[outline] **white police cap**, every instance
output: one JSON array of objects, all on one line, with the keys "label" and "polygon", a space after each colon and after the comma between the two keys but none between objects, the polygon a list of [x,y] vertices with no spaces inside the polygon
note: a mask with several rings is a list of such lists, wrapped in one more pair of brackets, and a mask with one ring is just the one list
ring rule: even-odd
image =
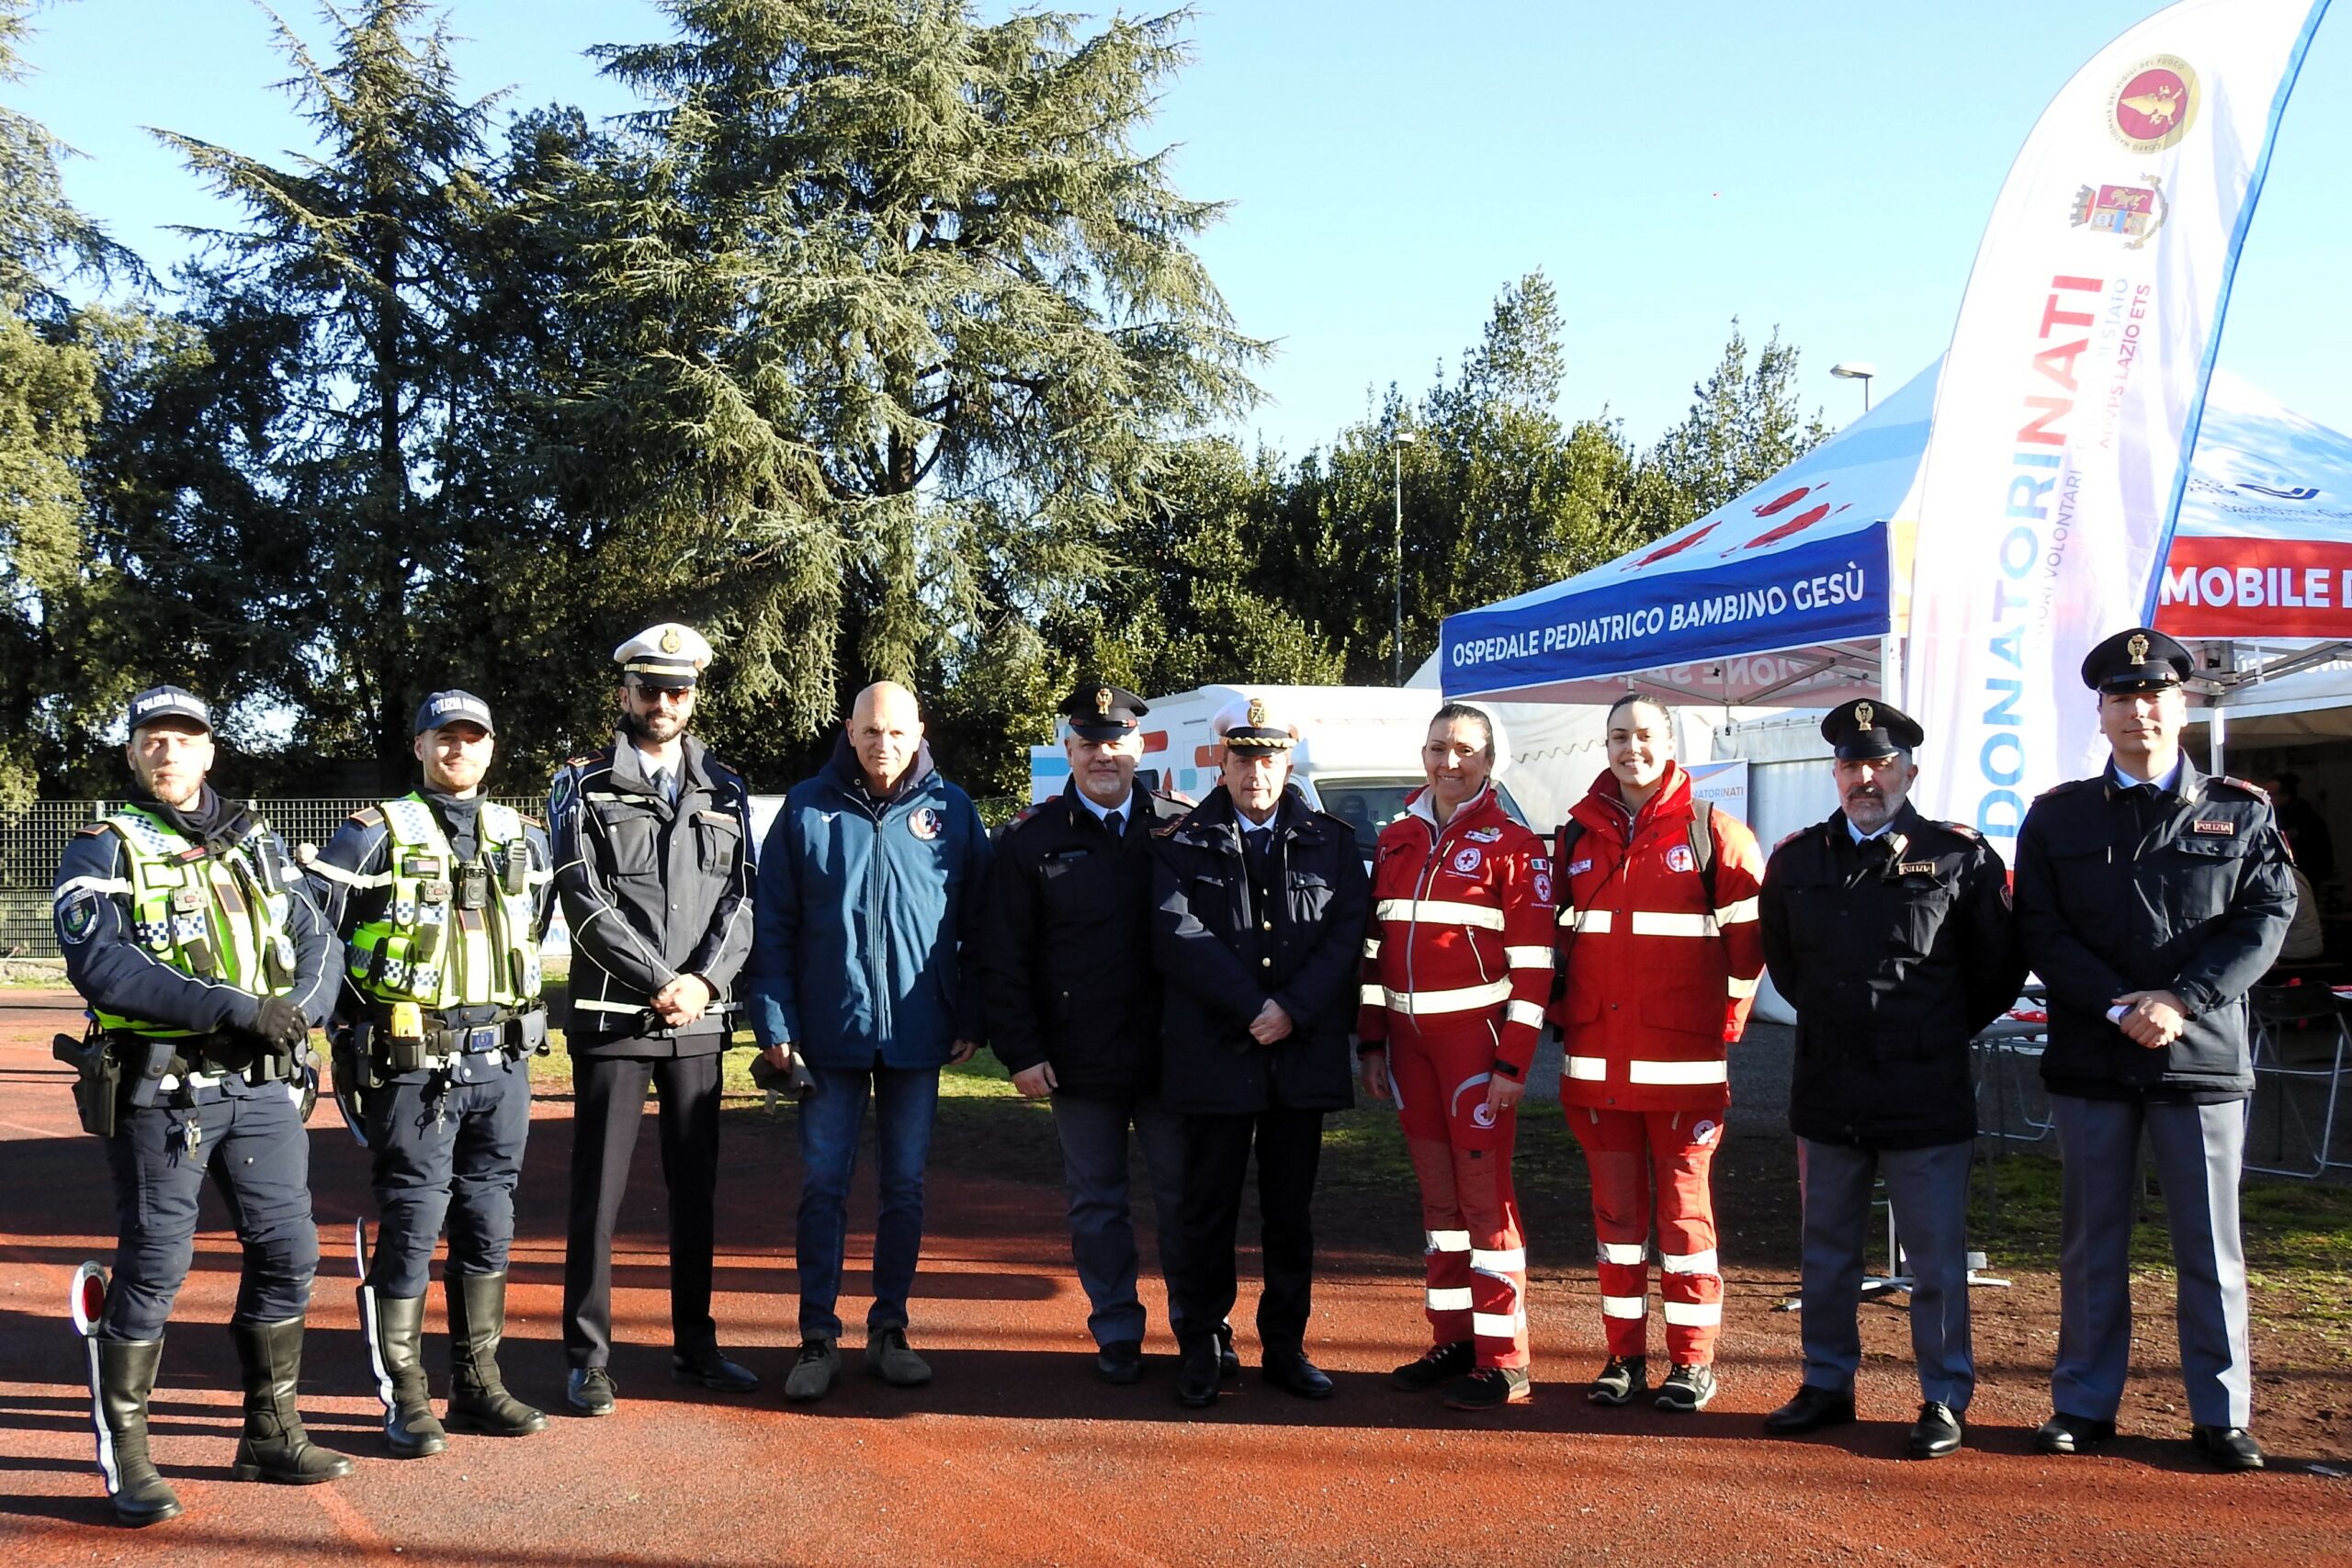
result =
[{"label": "white police cap", "polygon": [[646,685],[668,689],[694,688],[714,655],[709,642],[695,629],[679,623],[664,622],[647,628],[617,648],[613,657],[625,674],[635,674]]}]

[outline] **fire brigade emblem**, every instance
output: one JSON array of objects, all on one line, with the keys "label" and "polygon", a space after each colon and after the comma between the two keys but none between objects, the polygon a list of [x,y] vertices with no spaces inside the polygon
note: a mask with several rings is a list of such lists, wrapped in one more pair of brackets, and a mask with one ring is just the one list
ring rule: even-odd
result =
[{"label": "fire brigade emblem", "polygon": [[2145,186],[2107,185],[2080,186],[2070,215],[2073,225],[2112,233],[2126,240],[2125,249],[2141,249],[2168,218],[2168,208],[2158,175],[2147,175]]},{"label": "fire brigade emblem", "polygon": [[1679,873],[1687,873],[1694,870],[1695,861],[1690,849],[1687,843],[1678,843],[1668,847],[1666,857],[1667,864],[1669,870]]},{"label": "fire brigade emblem", "polygon": [[1456,852],[1450,863],[1456,873],[1466,874],[1474,874],[1479,869],[1483,862],[1483,852],[1476,846],[1466,846]]},{"label": "fire brigade emblem", "polygon": [[2124,147],[2142,154],[2156,153],[2179,144],[2194,122],[2201,101],[2198,74],[2187,61],[2173,55],[2160,53],[2126,69],[2107,101],[2107,128]]},{"label": "fire brigade emblem", "polygon": [[933,841],[938,838],[942,829],[942,817],[936,809],[926,807],[912,813],[909,819],[909,829],[917,839]]}]

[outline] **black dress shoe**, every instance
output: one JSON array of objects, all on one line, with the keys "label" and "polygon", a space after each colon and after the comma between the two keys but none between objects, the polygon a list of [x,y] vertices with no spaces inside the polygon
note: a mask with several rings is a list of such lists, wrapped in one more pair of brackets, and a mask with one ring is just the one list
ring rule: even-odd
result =
[{"label": "black dress shoe", "polygon": [[2055,1414],[2034,1433],[2033,1445],[2037,1452],[2053,1455],[2072,1455],[2086,1453],[2117,1435],[2114,1421],[2085,1417],[2060,1412]]},{"label": "black dress shoe", "polygon": [[1765,1430],[1775,1435],[1798,1435],[1851,1422],[1856,1418],[1852,1392],[1833,1390],[1804,1383],[1791,1400],[1764,1417]]},{"label": "black dress shoe", "polygon": [[1329,1376],[1314,1366],[1302,1349],[1288,1349],[1280,1351],[1268,1351],[1261,1365],[1261,1380],[1299,1398],[1318,1400],[1331,1397],[1335,1388]]},{"label": "black dress shoe", "polygon": [[1188,1408],[1199,1409],[1213,1405],[1219,1394],[1219,1370],[1216,1342],[1213,1338],[1186,1345],[1174,1385],[1179,1404]]},{"label": "black dress shoe", "polygon": [[1142,1376],[1143,1363],[1140,1342],[1133,1339],[1108,1343],[1099,1348],[1096,1365],[1097,1374],[1102,1382],[1116,1385],[1130,1385],[1138,1382]]},{"label": "black dress shoe", "polygon": [[1928,1401],[1921,1405],[1918,1417],[1906,1438],[1906,1451],[1912,1457],[1925,1460],[1944,1457],[1960,1450],[1962,1441],[1962,1430],[1958,1416],[1941,1402]]},{"label": "black dress shoe", "polygon": [[673,1380],[685,1383],[697,1383],[713,1391],[730,1393],[751,1393],[760,1387],[760,1378],[748,1369],[729,1359],[714,1347],[695,1352],[674,1351],[671,1357]]},{"label": "black dress shoe", "polygon": [[616,1386],[605,1367],[571,1368],[568,1377],[565,1397],[566,1405],[575,1414],[585,1416],[603,1416],[614,1414],[616,1407]]},{"label": "black dress shoe", "polygon": [[2265,1458],[2257,1443],[2245,1428],[2199,1425],[2192,1428],[2192,1448],[2217,1468],[2233,1471],[2250,1471],[2264,1469]]}]

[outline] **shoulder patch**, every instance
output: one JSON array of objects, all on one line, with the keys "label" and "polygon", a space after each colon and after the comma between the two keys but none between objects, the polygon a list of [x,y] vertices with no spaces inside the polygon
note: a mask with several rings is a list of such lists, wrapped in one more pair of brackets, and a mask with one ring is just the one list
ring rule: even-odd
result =
[{"label": "shoulder patch", "polygon": [[2245,793],[2265,805],[2271,804],[2271,797],[2266,789],[2246,780],[2226,775],[2214,775],[2210,782],[2214,784],[2230,786]]}]

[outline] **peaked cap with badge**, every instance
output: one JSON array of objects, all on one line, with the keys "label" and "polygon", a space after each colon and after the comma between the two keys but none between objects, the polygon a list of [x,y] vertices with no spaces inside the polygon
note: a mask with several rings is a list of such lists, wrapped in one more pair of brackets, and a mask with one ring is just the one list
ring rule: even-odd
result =
[{"label": "peaked cap with badge", "polygon": [[420,705],[415,717],[415,734],[422,735],[449,724],[465,723],[476,726],[487,735],[494,735],[495,731],[490,708],[484,700],[460,688],[431,694]]},{"label": "peaked cap with badge", "polygon": [[1228,748],[1238,750],[1289,750],[1299,742],[1298,727],[1277,712],[1263,697],[1253,695],[1229,703],[1216,713],[1211,727]]},{"label": "peaked cap with badge", "polygon": [[1852,700],[1831,710],[1821,722],[1820,732],[1832,746],[1835,757],[1842,761],[1865,761],[1884,759],[1901,752],[1915,752],[1924,739],[1924,727],[1892,705],[1882,700],[1864,698]]},{"label": "peaked cap with badge", "polygon": [[2091,649],[2083,661],[2080,673],[2086,685],[2105,694],[2157,691],[2185,683],[2194,672],[2194,658],[2181,642],[2151,627],[2135,626],[2104,639]]},{"label": "peaked cap with badge", "polygon": [[650,626],[615,649],[614,658],[625,675],[635,675],[645,686],[674,691],[694,689],[714,656],[712,647],[700,632],[681,623],[664,622]]},{"label": "peaked cap with badge", "polygon": [[1091,679],[1081,679],[1065,700],[1060,710],[1074,734],[1090,740],[1116,740],[1137,729],[1139,719],[1150,711],[1144,700],[1120,687]]},{"label": "peaked cap with badge", "polygon": [[212,728],[208,706],[202,700],[180,686],[166,684],[143,690],[132,697],[126,710],[127,728],[132,735],[143,728],[168,720],[189,726],[209,733]]}]

